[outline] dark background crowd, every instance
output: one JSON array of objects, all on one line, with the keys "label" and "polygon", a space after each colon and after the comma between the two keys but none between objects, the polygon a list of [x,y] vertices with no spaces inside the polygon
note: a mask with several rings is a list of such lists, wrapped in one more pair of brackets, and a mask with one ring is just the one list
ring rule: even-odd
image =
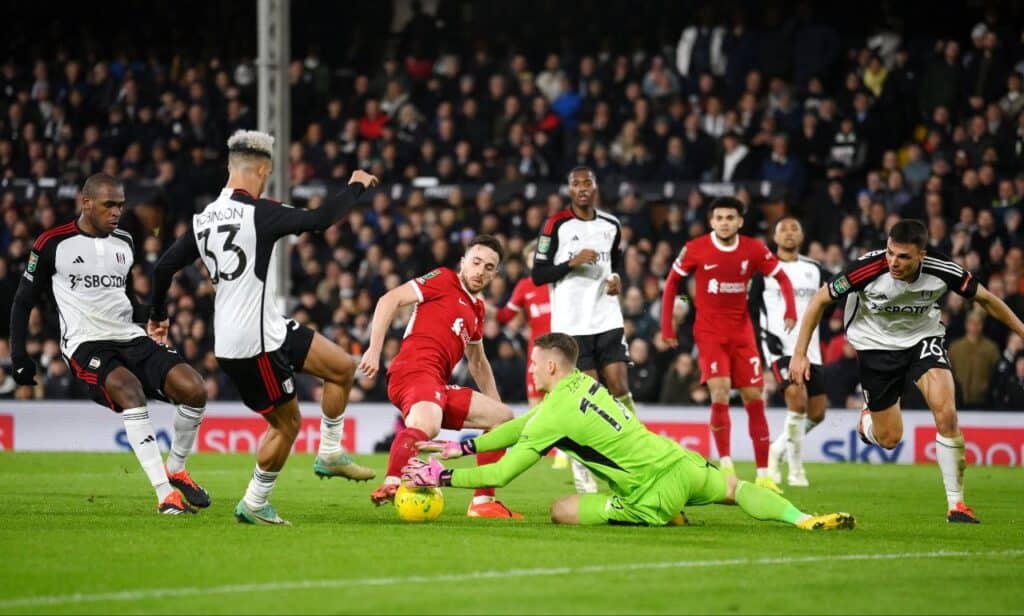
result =
[{"label": "dark background crowd", "polygon": [[[502,306],[525,270],[523,246],[537,237],[544,218],[566,205],[563,177],[574,165],[590,165],[601,183],[601,207],[618,215],[624,224],[623,308],[631,355],[630,382],[637,401],[678,405],[707,403],[694,359],[689,304],[676,307],[682,348],[671,351],[658,335],[661,287],[672,260],[686,240],[707,232],[706,206],[722,189],[736,193],[749,207],[745,232],[770,240],[772,222],[788,211],[803,220],[807,254],[834,272],[867,251],[884,246],[887,229],[902,217],[922,218],[930,229],[930,249],[950,255],[1024,316],[1024,86],[1024,18],[1021,3],[861,3],[844,7],[792,2],[672,3],[671,7],[623,2],[521,3],[484,10],[470,2],[415,3],[400,0],[376,9],[303,3],[293,9],[293,60],[287,69],[292,111],[287,165],[295,206],[318,207],[324,193],[362,167],[384,183],[344,220],[320,235],[301,235],[290,246],[292,314],[358,356],[367,342],[372,309],[380,294],[437,266],[456,266],[463,247],[477,232],[498,234],[510,255],[485,299]],[[16,2],[8,38],[0,47],[0,368],[9,364],[9,309],[34,236],[73,217],[82,179],[99,170],[124,179],[131,204],[123,224],[136,238],[135,294],[146,300],[152,265],[193,214],[214,198],[225,182],[225,139],[236,130],[256,128],[255,9],[230,3],[157,2],[140,18],[132,4],[99,16],[87,7],[69,7],[68,19],[50,23],[40,8]],[[1024,341],[953,294],[944,301],[943,313],[962,408],[1024,409]],[[213,358],[212,289],[193,266],[171,288],[172,338],[179,352],[205,375],[211,400],[239,398]],[[44,369],[40,387],[20,390],[0,371],[0,396],[83,397],[59,354],[57,313],[42,306],[29,320],[29,350]],[[525,325],[487,322],[485,344],[504,400],[525,400]],[[860,406],[855,353],[845,339],[840,310],[821,328],[830,403],[836,407]],[[385,401],[383,380],[359,379],[352,400]],[[396,353],[408,313],[397,318],[384,352],[385,365]],[[319,396],[314,380],[299,381],[302,397]],[[686,189],[674,195],[650,189],[670,183]],[[911,388],[905,406],[923,404]]]}]

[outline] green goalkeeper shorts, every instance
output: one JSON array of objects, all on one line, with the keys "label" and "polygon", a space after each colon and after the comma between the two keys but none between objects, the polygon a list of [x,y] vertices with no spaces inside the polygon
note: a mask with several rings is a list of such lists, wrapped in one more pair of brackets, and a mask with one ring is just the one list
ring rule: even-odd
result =
[{"label": "green goalkeeper shorts", "polygon": [[590,525],[602,524],[665,525],[688,505],[704,505],[720,502],[725,499],[727,492],[726,478],[723,473],[709,463],[697,453],[686,451],[684,457],[673,464],[647,484],[624,496],[602,493],[581,495],[579,503],[579,516],[581,524]]}]

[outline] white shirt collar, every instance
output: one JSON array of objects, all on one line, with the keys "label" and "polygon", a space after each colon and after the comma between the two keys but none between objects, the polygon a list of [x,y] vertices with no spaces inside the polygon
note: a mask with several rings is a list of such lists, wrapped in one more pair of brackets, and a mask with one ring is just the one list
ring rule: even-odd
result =
[{"label": "white shirt collar", "polygon": [[710,234],[711,240],[715,247],[719,250],[725,252],[732,252],[738,249],[740,239],[738,235],[736,237],[736,241],[732,246],[722,245],[713,231]]}]

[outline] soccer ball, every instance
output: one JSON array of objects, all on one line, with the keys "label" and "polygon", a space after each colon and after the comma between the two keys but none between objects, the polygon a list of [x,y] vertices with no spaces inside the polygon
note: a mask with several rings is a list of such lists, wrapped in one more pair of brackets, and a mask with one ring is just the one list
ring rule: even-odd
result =
[{"label": "soccer ball", "polygon": [[394,503],[398,516],[402,520],[408,522],[419,522],[435,520],[440,516],[444,508],[444,498],[442,492],[439,488],[414,488],[408,487],[403,484],[395,494]]}]

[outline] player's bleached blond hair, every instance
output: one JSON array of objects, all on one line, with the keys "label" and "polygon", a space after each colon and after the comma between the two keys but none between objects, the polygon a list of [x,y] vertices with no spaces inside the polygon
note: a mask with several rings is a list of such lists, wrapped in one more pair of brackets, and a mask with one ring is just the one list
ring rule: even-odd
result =
[{"label": "player's bleached blond hair", "polygon": [[255,157],[267,159],[272,159],[273,149],[275,138],[265,132],[246,130],[238,130],[228,139],[227,143],[229,154],[229,162],[233,165],[237,165]]}]

